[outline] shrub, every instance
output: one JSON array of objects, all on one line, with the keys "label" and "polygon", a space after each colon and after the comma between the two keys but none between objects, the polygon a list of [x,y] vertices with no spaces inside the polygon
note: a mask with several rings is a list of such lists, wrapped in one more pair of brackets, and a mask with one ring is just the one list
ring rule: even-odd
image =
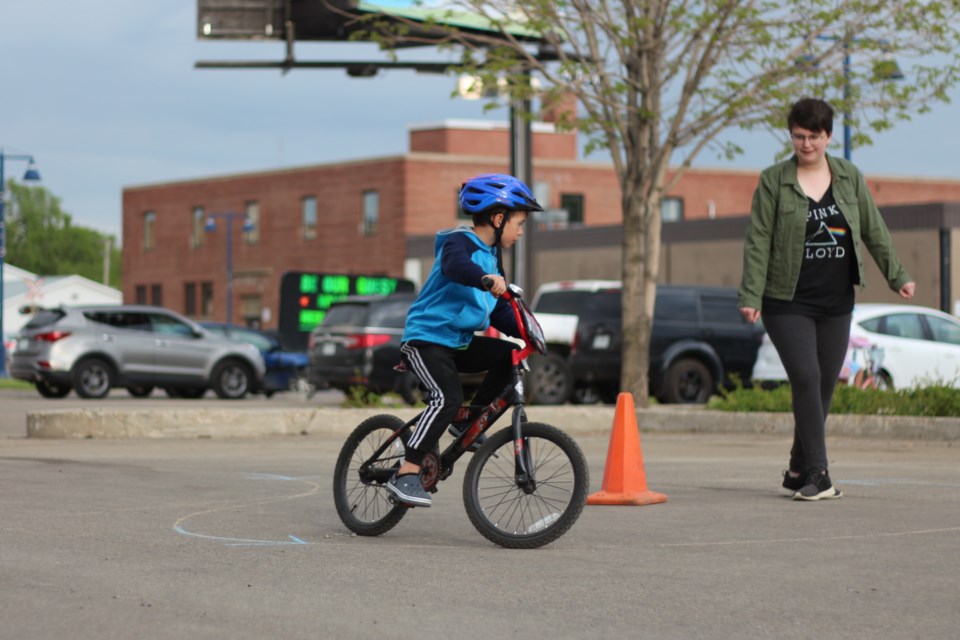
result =
[{"label": "shrub", "polygon": [[[835,390],[830,410],[830,414],[887,415],[937,417],[960,417],[960,390],[944,383],[935,383],[929,386],[893,391],[870,389],[863,390],[839,384]],[[720,395],[711,399],[710,406],[716,410],[742,412],[792,412],[792,401],[790,384],[783,384],[769,390],[756,386],[745,388],[740,383],[730,390],[722,390]]]}]

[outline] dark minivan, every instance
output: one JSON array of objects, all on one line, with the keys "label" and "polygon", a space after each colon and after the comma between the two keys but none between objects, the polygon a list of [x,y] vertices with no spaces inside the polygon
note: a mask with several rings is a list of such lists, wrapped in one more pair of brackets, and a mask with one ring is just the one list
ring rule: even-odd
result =
[{"label": "dark minivan", "polygon": [[[733,377],[748,382],[763,334],[763,328],[746,322],[739,313],[736,289],[725,287],[659,285],[657,289],[653,327],[650,348],[650,393],[663,403],[705,403],[721,384],[731,386]],[[581,314],[570,364],[574,387],[574,402],[614,401],[620,387],[621,349],[621,289],[611,288],[596,293],[587,301]]]}]

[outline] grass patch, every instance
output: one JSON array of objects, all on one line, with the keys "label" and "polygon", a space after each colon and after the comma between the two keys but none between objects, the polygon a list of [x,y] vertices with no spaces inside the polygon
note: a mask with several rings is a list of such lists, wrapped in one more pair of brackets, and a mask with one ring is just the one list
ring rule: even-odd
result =
[{"label": "grass patch", "polygon": [[0,390],[6,389],[23,390],[33,389],[33,384],[24,381],[11,378],[0,378]]},{"label": "grass patch", "polygon": [[[848,414],[935,417],[960,417],[960,390],[946,384],[934,384],[924,387],[892,391],[869,389],[864,390],[839,384],[835,390],[830,410],[830,414]],[[784,384],[772,389],[763,389],[758,386],[744,387],[739,384],[731,390],[722,390],[720,395],[712,398],[709,405],[713,409],[738,412],[792,412],[791,386]]]},{"label": "grass patch", "polygon": [[405,407],[407,405],[397,393],[389,392],[391,393],[380,394],[361,386],[352,386],[346,394],[344,399],[341,403],[341,408],[391,408],[399,406]]}]

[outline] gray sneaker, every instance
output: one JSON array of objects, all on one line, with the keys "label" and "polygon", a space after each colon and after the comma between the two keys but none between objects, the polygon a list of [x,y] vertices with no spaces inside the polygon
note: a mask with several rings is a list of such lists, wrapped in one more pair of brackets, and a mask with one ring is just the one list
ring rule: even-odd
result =
[{"label": "gray sneaker", "polygon": [[812,469],[807,474],[802,488],[794,494],[794,500],[815,501],[823,499],[837,499],[843,496],[842,491],[834,487],[826,470],[818,469]]},{"label": "gray sneaker", "polygon": [[408,506],[430,507],[432,503],[430,495],[424,490],[419,474],[405,474],[401,476],[394,474],[386,484],[386,489],[396,497],[398,501]]}]

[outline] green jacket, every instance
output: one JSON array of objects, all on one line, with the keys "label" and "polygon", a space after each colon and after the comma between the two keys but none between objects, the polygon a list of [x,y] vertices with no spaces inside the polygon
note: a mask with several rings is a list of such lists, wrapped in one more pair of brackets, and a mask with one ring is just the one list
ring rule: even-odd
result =
[{"label": "green jacket", "polygon": [[[797,161],[794,157],[763,170],[752,202],[751,215],[746,234],[742,278],[738,293],[739,306],[760,309],[763,295],[778,299],[791,300],[795,292],[802,264],[808,212],[808,201],[797,180]],[[845,160],[826,155],[831,170],[834,199],[850,228],[861,288],[865,288],[863,245],[867,248],[891,287],[895,292],[912,280],[897,258],[890,234],[869,192],[863,176],[853,164]]]}]

